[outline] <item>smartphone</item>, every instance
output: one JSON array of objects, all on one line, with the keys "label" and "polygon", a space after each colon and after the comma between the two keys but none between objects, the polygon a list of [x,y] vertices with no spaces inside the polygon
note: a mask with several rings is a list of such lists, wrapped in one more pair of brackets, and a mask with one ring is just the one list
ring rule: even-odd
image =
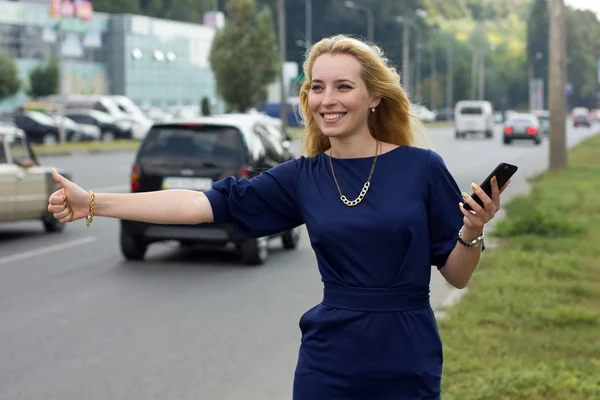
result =
[{"label": "smartphone", "polygon": [[[479,186],[487,195],[491,197],[492,191],[491,180],[493,176],[496,176],[498,187],[500,189],[504,186],[509,179],[515,174],[519,167],[504,162],[499,164]],[[474,193],[470,196],[483,208],[484,206],[482,200]],[[464,209],[471,211],[472,209],[468,203],[464,202]]]}]

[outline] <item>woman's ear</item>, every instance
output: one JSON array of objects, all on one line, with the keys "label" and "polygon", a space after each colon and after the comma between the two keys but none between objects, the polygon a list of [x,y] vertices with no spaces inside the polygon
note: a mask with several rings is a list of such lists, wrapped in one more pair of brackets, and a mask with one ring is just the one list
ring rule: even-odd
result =
[{"label": "woman's ear", "polygon": [[375,97],[372,97],[370,108],[376,108],[380,103],[382,99],[378,96],[373,96]]}]

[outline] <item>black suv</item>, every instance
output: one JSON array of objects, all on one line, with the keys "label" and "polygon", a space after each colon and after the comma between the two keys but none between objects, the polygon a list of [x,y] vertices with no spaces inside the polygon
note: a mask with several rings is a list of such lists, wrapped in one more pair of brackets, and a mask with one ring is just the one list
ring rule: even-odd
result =
[{"label": "black suv", "polygon": [[[269,132],[263,119],[250,117],[246,118],[221,116],[217,117],[206,117],[154,124],[142,143],[132,166],[130,182],[132,192],[145,192],[176,188],[207,190],[212,188],[213,182],[231,176],[251,178],[292,157]],[[268,256],[268,243],[274,237],[249,238],[235,232],[229,224],[161,225],[125,220],[121,220],[120,246],[125,259],[138,260],[143,258],[150,243],[171,240],[179,241],[183,246],[203,244],[223,247],[232,242],[246,264],[257,265],[264,263]],[[280,234],[285,249],[296,248],[300,237],[298,228]]]}]

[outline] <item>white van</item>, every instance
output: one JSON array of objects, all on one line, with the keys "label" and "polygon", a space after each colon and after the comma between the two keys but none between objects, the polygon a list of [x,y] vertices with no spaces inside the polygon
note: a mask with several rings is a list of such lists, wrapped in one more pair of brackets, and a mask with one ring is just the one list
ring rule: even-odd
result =
[{"label": "white van", "polygon": [[483,133],[486,138],[492,138],[494,133],[493,129],[494,127],[493,109],[492,104],[488,101],[472,100],[458,101],[455,106],[455,138],[465,138],[470,133],[476,134]]}]

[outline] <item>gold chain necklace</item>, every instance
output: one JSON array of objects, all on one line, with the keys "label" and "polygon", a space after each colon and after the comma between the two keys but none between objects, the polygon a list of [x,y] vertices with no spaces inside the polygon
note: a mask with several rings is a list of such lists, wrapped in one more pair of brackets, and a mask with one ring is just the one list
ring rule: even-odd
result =
[{"label": "gold chain necklace", "polygon": [[337,188],[340,195],[340,199],[346,206],[353,207],[359,204],[364,198],[368,191],[370,187],[370,183],[375,166],[377,160],[379,149],[380,143],[378,140],[376,143],[376,148],[374,160],[367,180],[364,184],[362,189],[360,193],[355,200],[350,201],[346,197],[342,192],[339,184],[336,178],[332,162],[332,148],[329,155],[330,166],[335,183]]}]

